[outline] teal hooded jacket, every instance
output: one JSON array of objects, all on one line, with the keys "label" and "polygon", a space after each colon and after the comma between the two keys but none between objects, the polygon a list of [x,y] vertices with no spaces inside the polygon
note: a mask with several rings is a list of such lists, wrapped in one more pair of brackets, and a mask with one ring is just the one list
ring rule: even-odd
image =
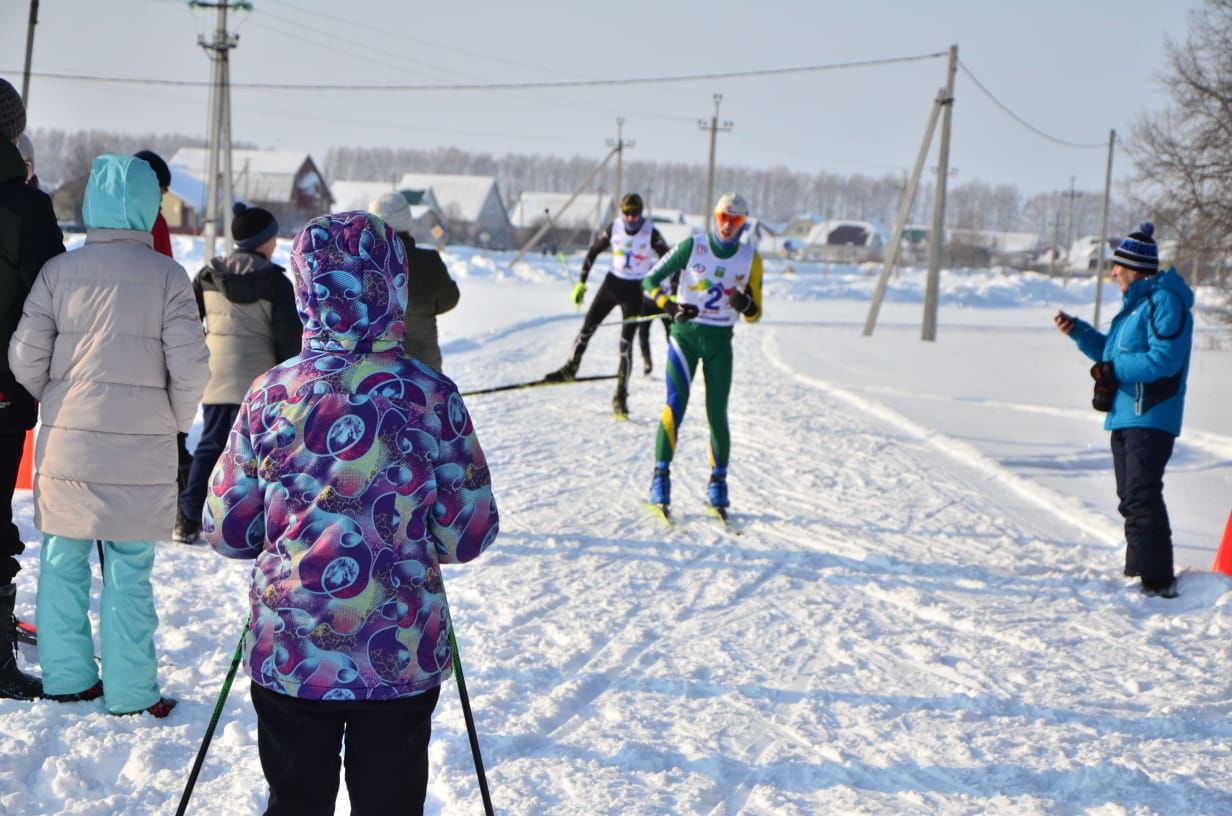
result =
[{"label": "teal hooded jacket", "polygon": [[88,229],[118,229],[150,232],[160,208],[161,193],[155,173],[148,163],[133,156],[114,154],[102,154],[94,160],[83,203],[83,220]]}]

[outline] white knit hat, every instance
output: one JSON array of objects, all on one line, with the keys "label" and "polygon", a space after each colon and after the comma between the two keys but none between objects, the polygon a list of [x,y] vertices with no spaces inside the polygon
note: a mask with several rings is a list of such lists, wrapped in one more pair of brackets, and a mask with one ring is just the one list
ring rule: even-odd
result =
[{"label": "white knit hat", "polygon": [[390,192],[381,195],[371,202],[369,208],[371,212],[384,221],[397,232],[410,232],[412,227],[412,218],[409,205],[405,197],[400,192]]}]

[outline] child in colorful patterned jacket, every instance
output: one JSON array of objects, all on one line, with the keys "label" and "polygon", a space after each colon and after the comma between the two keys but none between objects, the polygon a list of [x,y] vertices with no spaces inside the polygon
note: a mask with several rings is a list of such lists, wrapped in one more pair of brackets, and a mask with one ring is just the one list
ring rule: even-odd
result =
[{"label": "child in colorful patterned jacket", "polygon": [[202,533],[215,550],[226,557],[255,559],[250,592],[252,612],[245,648],[258,724],[258,749],[270,790],[267,814],[328,812],[337,794],[343,740],[348,791],[354,812],[421,813],[426,792],[431,714],[453,664],[441,564],[471,561],[487,548],[497,535],[498,517],[483,451],[456,384],[440,373],[404,355],[402,344],[407,296],[407,258],[394,230],[370,212],[345,212],[316,218],[294,239],[292,262],[296,304],[304,329],[303,351],[254,380],[209,483]]}]

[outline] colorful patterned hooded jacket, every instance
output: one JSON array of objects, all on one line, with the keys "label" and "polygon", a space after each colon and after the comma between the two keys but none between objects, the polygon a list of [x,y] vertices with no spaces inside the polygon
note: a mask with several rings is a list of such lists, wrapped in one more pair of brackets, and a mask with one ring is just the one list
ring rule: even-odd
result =
[{"label": "colorful patterned hooded jacket", "polygon": [[315,218],[294,240],[292,262],[297,309],[304,326],[303,352],[257,378],[246,395],[227,445],[211,477],[203,521],[205,539],[224,557],[255,558],[250,594],[252,618],[246,640],[247,666],[254,681],[267,689],[305,699],[389,699],[416,695],[439,685],[453,671],[440,563],[468,562],[488,547],[498,532],[498,516],[485,459],[467,411],[454,383],[443,375],[403,355],[402,346],[408,260],[392,229],[368,212],[346,212]]}]

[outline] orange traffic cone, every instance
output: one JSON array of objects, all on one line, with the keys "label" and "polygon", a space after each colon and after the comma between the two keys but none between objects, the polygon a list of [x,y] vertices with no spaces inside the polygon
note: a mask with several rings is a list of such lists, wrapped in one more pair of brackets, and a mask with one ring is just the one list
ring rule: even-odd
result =
[{"label": "orange traffic cone", "polygon": [[1231,512],[1218,550],[1212,566],[1212,570],[1227,575],[1232,576],[1232,514]]},{"label": "orange traffic cone", "polygon": [[34,430],[30,429],[26,433],[22,457],[19,467],[15,487],[19,489],[32,489],[33,485],[34,434]]}]

